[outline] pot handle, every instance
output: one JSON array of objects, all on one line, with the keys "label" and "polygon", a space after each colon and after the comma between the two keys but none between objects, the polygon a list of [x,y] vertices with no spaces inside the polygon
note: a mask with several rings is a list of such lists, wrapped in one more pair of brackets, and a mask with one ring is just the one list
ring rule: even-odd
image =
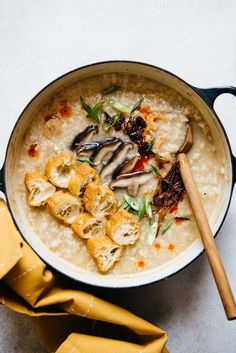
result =
[{"label": "pot handle", "polygon": [[232,86],[225,86],[221,87],[211,88],[204,89],[206,88],[200,88],[194,87],[195,90],[206,100],[209,105],[213,107],[215,101],[218,96],[222,94],[229,93],[235,96],[236,96],[236,87]]},{"label": "pot handle", "polygon": [[1,170],[0,168],[0,192],[1,190],[4,194],[5,190],[4,185],[4,180],[3,175],[4,165]]},{"label": "pot handle", "polygon": [[[200,88],[194,87],[194,88],[207,103],[213,108],[215,100],[219,95],[227,93],[234,95],[236,98],[236,87],[232,86],[226,86],[222,87],[210,88],[204,89],[206,88]],[[235,184],[236,182],[236,157],[232,155],[233,173],[233,178]]]}]

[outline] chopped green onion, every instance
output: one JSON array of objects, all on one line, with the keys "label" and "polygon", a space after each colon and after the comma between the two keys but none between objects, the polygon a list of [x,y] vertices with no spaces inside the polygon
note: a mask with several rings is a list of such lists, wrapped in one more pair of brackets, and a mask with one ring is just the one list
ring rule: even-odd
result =
[{"label": "chopped green onion", "polygon": [[149,197],[145,195],[144,200],[146,213],[149,219],[152,220],[153,218],[153,214],[152,209],[150,203],[150,201]]},{"label": "chopped green onion", "polygon": [[80,101],[82,105],[82,106],[87,112],[89,117],[95,121],[97,123],[101,122],[100,121],[100,117],[99,116],[94,109],[91,108],[84,100],[82,96],[80,96]]},{"label": "chopped green onion", "polygon": [[120,116],[120,113],[118,114],[114,117],[111,117],[111,121],[109,122],[104,122],[103,126],[102,127],[104,131],[104,132],[108,132],[111,127],[116,123]]},{"label": "chopped green onion", "polygon": [[56,145],[54,145],[53,148],[54,153],[57,154],[61,153],[63,150],[62,148]]},{"label": "chopped green onion", "polygon": [[106,102],[103,100],[101,100],[97,102],[93,108],[92,108],[95,113],[97,114],[101,114],[103,111],[103,104]]},{"label": "chopped green onion", "polygon": [[126,202],[133,210],[138,211],[139,209],[138,205],[136,201],[136,200],[129,196],[125,194],[123,195],[124,199]]},{"label": "chopped green onion", "polygon": [[186,217],[174,217],[170,219],[168,220],[170,221],[167,221],[163,228],[161,235],[162,233],[162,235],[165,234],[174,222],[176,220],[188,221],[191,220],[190,218]]},{"label": "chopped green onion", "polygon": [[143,218],[146,212],[146,208],[144,200],[144,198],[142,198],[139,204],[139,213],[138,215],[139,221]]},{"label": "chopped green onion", "polygon": [[161,234],[163,235],[164,234],[167,232],[174,222],[175,218],[174,217],[170,219],[165,223],[165,225],[164,226]]},{"label": "chopped green onion", "polygon": [[139,109],[140,106],[143,100],[143,98],[142,98],[136,102],[132,108],[130,114],[134,113],[137,109]]},{"label": "chopped green onion", "polygon": [[104,123],[102,126],[103,131],[107,133],[111,127],[112,125]]},{"label": "chopped green onion", "polygon": [[114,93],[115,92],[121,89],[121,86],[119,85],[111,85],[111,86],[104,88],[101,90],[101,93],[105,95],[106,94]]},{"label": "chopped green onion", "polygon": [[81,158],[77,160],[79,161],[78,162],[82,163],[86,162],[87,163],[91,166],[93,167],[97,166],[101,163],[103,166],[107,165],[108,162],[105,160],[101,160],[100,162],[96,162],[96,163],[90,160],[90,159],[85,158]]},{"label": "chopped green onion", "polygon": [[165,158],[158,153],[152,150],[152,153],[158,158],[162,160],[165,160]]},{"label": "chopped green onion", "polygon": [[147,152],[150,152],[151,151],[154,144],[156,140],[156,138],[154,137],[149,144],[147,150]]},{"label": "chopped green onion", "polygon": [[158,221],[157,223],[156,221],[152,223],[150,227],[149,231],[147,235],[147,242],[151,245],[153,244],[157,235],[158,225]]},{"label": "chopped green onion", "polygon": [[118,206],[118,209],[122,208],[126,205],[122,202],[120,202]]},{"label": "chopped green onion", "polygon": [[81,159],[76,160],[81,163],[87,163],[92,167],[94,167],[98,165],[98,163],[95,163],[89,159],[85,158],[81,158]]},{"label": "chopped green onion", "polygon": [[130,111],[130,109],[124,104],[120,102],[115,98],[110,98],[109,100],[109,104],[116,110],[119,112],[124,113],[129,113]]},{"label": "chopped green onion", "polygon": [[162,160],[166,159],[165,158],[155,151],[153,151],[153,148],[152,150],[154,144],[156,140],[156,138],[154,137],[149,144],[149,146],[147,148],[147,152],[151,152],[157,157]]},{"label": "chopped green onion", "polygon": [[186,217],[175,217],[176,220],[188,221],[191,220],[190,218]]},{"label": "chopped green onion", "polygon": [[127,212],[133,213],[133,210],[131,206],[127,204],[124,208]]},{"label": "chopped green onion", "polygon": [[160,177],[161,177],[161,174],[159,168],[154,165],[151,164],[151,166],[153,170],[154,173]]}]

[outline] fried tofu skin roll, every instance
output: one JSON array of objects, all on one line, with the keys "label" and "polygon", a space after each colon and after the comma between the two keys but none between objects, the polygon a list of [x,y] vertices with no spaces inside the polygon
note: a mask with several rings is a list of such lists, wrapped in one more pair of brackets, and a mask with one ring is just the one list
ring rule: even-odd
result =
[{"label": "fried tofu skin roll", "polygon": [[73,224],[72,223],[72,228],[75,233],[80,237],[83,239],[86,239],[95,238],[104,234],[105,234],[106,220],[107,219],[102,218],[98,218],[91,216],[89,213],[85,212],[81,214],[80,214]]},{"label": "fried tofu skin roll", "polygon": [[52,195],[47,204],[49,210],[52,215],[65,224],[70,225],[76,220],[79,214],[83,212],[83,207],[80,199],[78,199],[70,194],[69,192],[57,191],[56,193]]},{"label": "fried tofu skin roll", "polygon": [[100,182],[100,180],[96,173],[96,170],[89,165],[89,164],[85,162],[75,167],[75,172],[71,177],[69,182],[68,187],[71,193],[77,197],[81,197],[84,192],[88,184],[92,182]]},{"label": "fried tofu skin roll", "polygon": [[102,273],[109,271],[120,258],[122,254],[122,247],[114,243],[110,238],[105,235],[103,235],[96,238],[92,238],[88,239],[87,244],[88,249],[90,253],[95,260],[99,269]]},{"label": "fried tofu skin roll", "polygon": [[72,159],[72,154],[68,152],[63,152],[59,154],[51,157],[50,157],[47,162],[45,171],[46,175],[52,184],[53,184],[58,187],[63,188],[68,188],[69,181],[74,172],[74,169]]},{"label": "fried tofu skin roll", "polygon": [[127,245],[134,244],[140,236],[140,223],[129,213],[125,210],[121,208],[117,211],[117,212],[109,217],[109,219],[107,223],[106,230],[107,235],[117,244],[122,245]]},{"label": "fried tofu skin roll", "polygon": [[29,191],[28,198],[28,205],[36,207],[43,206],[47,201],[54,193],[57,189],[49,182],[45,176],[37,172],[29,172],[25,174],[25,184]]},{"label": "fried tofu skin roll", "polygon": [[118,202],[115,194],[107,187],[94,183],[90,183],[87,187],[84,194],[83,200],[86,210],[94,216],[100,218],[111,215],[112,214],[117,210]]}]

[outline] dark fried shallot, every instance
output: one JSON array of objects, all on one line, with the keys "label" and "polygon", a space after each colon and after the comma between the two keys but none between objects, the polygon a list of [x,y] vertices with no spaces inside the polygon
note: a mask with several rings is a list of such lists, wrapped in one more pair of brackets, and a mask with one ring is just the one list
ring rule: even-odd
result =
[{"label": "dark fried shallot", "polygon": [[153,197],[152,204],[156,207],[158,211],[162,209],[169,209],[169,208],[178,204],[178,202],[182,200],[185,190],[183,182],[181,177],[180,170],[179,162],[175,162],[174,164],[164,178],[161,178],[160,183],[158,189],[156,193]]}]

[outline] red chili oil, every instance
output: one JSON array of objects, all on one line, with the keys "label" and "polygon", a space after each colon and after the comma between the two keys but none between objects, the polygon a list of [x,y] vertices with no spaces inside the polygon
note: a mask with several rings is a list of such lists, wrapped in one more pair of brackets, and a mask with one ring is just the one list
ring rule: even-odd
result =
[{"label": "red chili oil", "polygon": [[170,207],[169,212],[170,213],[176,213],[178,209],[178,205],[172,205],[174,206]]},{"label": "red chili oil", "polygon": [[173,252],[174,251],[175,245],[171,243],[170,243],[168,247],[168,250]]},{"label": "red chili oil", "polygon": [[37,142],[33,143],[32,143],[29,148],[28,151],[28,155],[31,157],[38,157],[39,155],[39,146]]},{"label": "red chili oil", "polygon": [[155,243],[154,246],[157,250],[160,250],[161,248],[161,244],[159,243]]},{"label": "red chili oil", "polygon": [[66,100],[62,100],[61,102],[60,100],[60,107],[59,111],[62,117],[67,118],[71,116],[73,112],[73,110],[71,106],[71,104],[70,106]]},{"label": "red chili oil", "polygon": [[142,157],[138,160],[133,169],[132,172],[143,171],[144,171],[145,166],[147,163],[152,157],[153,156],[140,156]]},{"label": "red chili oil", "polygon": [[151,108],[148,106],[145,106],[141,107],[138,109],[140,113],[141,112],[144,116],[145,117],[149,114],[151,113]]},{"label": "red chili oil", "polygon": [[175,218],[175,222],[176,224],[180,224],[184,221],[181,219]]},{"label": "red chili oil", "polygon": [[139,260],[141,261],[138,261],[138,266],[142,268],[146,267],[145,266],[145,262],[143,260]]}]

